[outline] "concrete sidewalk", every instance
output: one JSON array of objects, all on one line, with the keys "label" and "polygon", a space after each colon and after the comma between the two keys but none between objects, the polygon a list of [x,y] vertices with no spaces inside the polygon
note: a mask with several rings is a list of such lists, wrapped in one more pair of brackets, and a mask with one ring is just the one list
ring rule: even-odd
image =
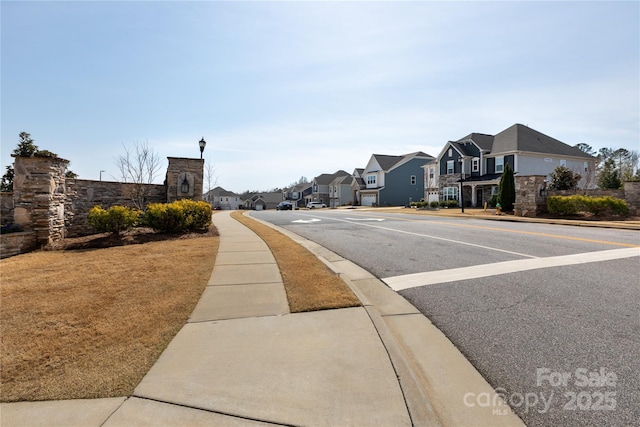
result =
[{"label": "concrete sidewalk", "polygon": [[[221,425],[238,426],[269,425],[407,426],[412,425],[478,426],[523,425],[502,403],[494,391],[444,335],[409,303],[366,271],[320,246],[282,229],[278,229],[312,251],[346,282],[363,303],[363,307],[290,314],[278,266],[266,244],[253,232],[230,217],[229,212],[214,214],[214,222],[220,233],[220,245],[212,276],[189,321],[176,336],[131,396],[106,399],[7,403],[0,405],[0,426],[170,426]],[[499,405],[486,407],[470,404],[466,396],[486,396]]]}]

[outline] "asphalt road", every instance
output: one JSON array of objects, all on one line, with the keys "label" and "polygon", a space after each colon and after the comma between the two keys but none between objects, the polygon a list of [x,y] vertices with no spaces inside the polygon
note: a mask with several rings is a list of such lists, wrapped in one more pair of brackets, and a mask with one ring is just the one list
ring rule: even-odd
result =
[{"label": "asphalt road", "polygon": [[[363,267],[395,289],[439,327],[529,426],[570,425],[640,425],[640,232],[635,231],[385,213],[377,210],[253,211],[255,217],[274,223],[320,244]],[[468,405],[487,405],[482,396],[465,396]]]}]

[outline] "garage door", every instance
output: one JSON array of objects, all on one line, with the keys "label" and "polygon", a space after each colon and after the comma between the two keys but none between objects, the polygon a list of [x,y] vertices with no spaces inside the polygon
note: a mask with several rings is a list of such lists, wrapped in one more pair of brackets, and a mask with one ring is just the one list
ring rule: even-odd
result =
[{"label": "garage door", "polygon": [[372,206],[376,203],[377,199],[377,195],[375,194],[362,194],[361,199],[361,204],[364,206]]}]

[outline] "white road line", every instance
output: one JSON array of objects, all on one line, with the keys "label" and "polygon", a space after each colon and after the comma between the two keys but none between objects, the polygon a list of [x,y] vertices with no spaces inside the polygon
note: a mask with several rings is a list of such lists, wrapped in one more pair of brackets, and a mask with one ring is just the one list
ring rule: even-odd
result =
[{"label": "white road line", "polygon": [[385,278],[381,279],[393,289],[397,291],[415,287],[486,277],[535,269],[572,265],[640,256],[640,247],[632,248],[617,249],[594,252],[543,258],[529,259],[508,261],[482,265],[420,273]]},{"label": "white road line", "polygon": [[332,218],[326,217],[322,217],[326,219],[343,222],[365,227],[369,227],[389,231],[422,237],[454,243],[483,249],[505,253],[527,258],[538,258],[538,257],[526,254],[506,250],[482,245],[475,244],[467,242],[444,238],[430,235],[405,231],[386,227],[359,222],[351,221],[344,219],[340,219],[333,217]]}]

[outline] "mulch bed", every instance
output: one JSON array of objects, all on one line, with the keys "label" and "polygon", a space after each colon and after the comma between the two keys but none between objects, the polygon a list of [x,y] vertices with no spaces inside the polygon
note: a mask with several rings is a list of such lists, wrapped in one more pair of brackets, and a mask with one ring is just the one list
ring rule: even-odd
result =
[{"label": "mulch bed", "polygon": [[206,237],[213,237],[219,235],[216,228],[213,224],[206,230],[192,231],[181,233],[165,233],[154,231],[153,229],[141,227],[132,229],[119,234],[115,233],[101,233],[71,238],[67,238],[47,245],[42,249],[55,251],[62,250],[76,250],[95,249],[136,244],[143,244],[149,242]]}]

